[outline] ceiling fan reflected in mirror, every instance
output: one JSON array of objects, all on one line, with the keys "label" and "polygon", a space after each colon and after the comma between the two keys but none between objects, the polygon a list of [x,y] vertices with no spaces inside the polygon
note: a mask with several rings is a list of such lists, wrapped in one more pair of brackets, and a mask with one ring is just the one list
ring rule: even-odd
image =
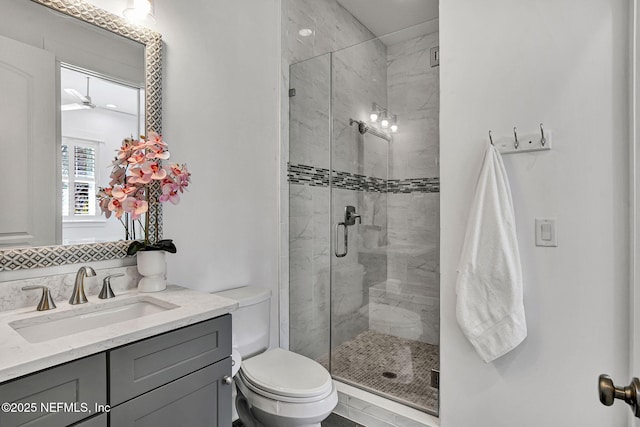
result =
[{"label": "ceiling fan reflected in mirror", "polygon": [[92,103],[92,100],[89,94],[90,88],[90,77],[86,77],[87,82],[86,85],[86,95],[82,94],[75,89],[71,88],[65,88],[64,91],[68,94],[76,98],[78,100],[75,102],[70,104],[66,104],[62,105],[61,110],[63,111],[67,111],[83,109],[92,109],[96,108],[96,105]]}]

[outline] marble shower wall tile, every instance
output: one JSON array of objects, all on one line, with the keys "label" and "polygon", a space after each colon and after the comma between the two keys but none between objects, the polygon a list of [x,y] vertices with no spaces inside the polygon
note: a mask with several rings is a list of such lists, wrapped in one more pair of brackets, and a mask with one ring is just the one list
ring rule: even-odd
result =
[{"label": "marble shower wall tile", "polygon": [[[362,258],[359,249],[363,244],[362,230],[367,227],[382,227],[386,218],[381,215],[374,216],[376,202],[375,198],[385,199],[386,195],[333,188],[333,213],[332,224],[344,221],[344,208],[348,205],[354,206],[357,212],[363,213],[362,225],[350,226],[348,232],[348,241],[349,249],[347,255],[341,258],[333,256],[332,273],[332,304],[334,305],[332,331],[332,346],[336,346],[351,339],[368,328],[368,288],[366,284],[367,266],[362,264]],[[340,227],[338,246],[341,251],[343,248],[343,233]],[[331,246],[333,252],[335,243],[332,235]],[[368,203],[369,209],[363,208]]]},{"label": "marble shower wall tile", "polygon": [[[422,333],[419,340],[436,345],[439,341],[439,193],[411,193],[407,194],[388,194],[388,223],[389,245],[387,251],[387,278],[398,283],[406,288],[401,288],[396,292],[388,292],[383,295],[375,294],[377,302],[402,308],[416,313],[420,316],[422,324]],[[424,295],[428,300],[418,302],[412,295]],[[411,290],[411,292],[406,292],[402,289]]]},{"label": "marble shower wall tile", "polygon": [[328,188],[296,185],[290,185],[289,260],[289,340],[289,348],[296,352],[315,359],[326,353],[329,346],[329,254],[330,234],[329,200],[330,194]]},{"label": "marble shower wall tile", "polygon": [[[436,33],[386,47],[334,0],[283,0],[284,49],[282,82],[284,90],[295,88],[297,93],[283,109],[283,156],[293,164],[305,164],[328,169],[330,164],[330,127],[334,127],[334,169],[385,179],[401,179],[438,176],[439,134],[439,68],[430,68],[429,49],[439,43]],[[334,213],[330,219],[329,189],[288,184],[284,173],[282,179],[283,188],[290,188],[290,216],[283,220],[282,232],[289,245],[289,264],[285,263],[283,254],[281,265],[288,268],[288,275],[281,275],[281,291],[290,298],[289,310],[281,304],[281,337],[285,336],[289,325],[289,343],[292,350],[316,359],[327,352],[329,336],[329,266],[334,248],[332,224],[342,220],[344,205],[354,205],[363,216],[363,225],[349,230],[350,253],[344,258],[334,258],[333,284],[336,301],[333,346],[350,339],[366,328],[370,287],[389,279],[396,279],[411,285],[417,284],[430,300],[421,304],[404,300],[402,295],[388,299],[386,303],[420,313],[424,331],[422,340],[437,344],[439,314],[438,309],[439,193],[381,194],[334,189]],[[362,136],[348,122],[349,118],[367,120],[371,102],[386,105],[399,117],[401,129],[390,149],[387,142],[369,134]],[[297,32],[302,28],[313,29],[313,36],[303,38]],[[332,69],[328,52],[334,52]],[[333,117],[329,115],[332,101]]]},{"label": "marble shower wall tile", "polygon": [[430,67],[430,49],[439,44],[439,33],[435,32],[387,47],[388,102],[390,110],[398,115],[400,130],[395,136],[391,152],[391,178],[435,177],[439,176],[438,160],[439,152],[439,67]]},{"label": "marble shower wall tile", "polygon": [[[285,51],[290,63],[294,63],[327,53],[334,50],[337,21],[337,10],[338,6],[336,0],[288,0],[287,4],[288,10],[286,24],[286,36]],[[300,29],[309,29],[313,31],[312,35],[305,37],[299,34]]]},{"label": "marble shower wall tile", "polygon": [[[331,91],[329,85],[331,72],[328,53],[376,38],[373,34],[358,21],[335,0],[282,0],[283,33],[282,37],[283,53],[281,82],[283,95],[288,93],[289,88],[296,88],[297,95],[282,104],[282,158],[281,169],[285,171],[280,177],[282,188],[287,189],[286,162],[306,164],[328,168],[330,160],[330,123],[329,111]],[[313,309],[311,314],[295,307],[297,298],[303,298],[305,286],[327,289],[328,298],[330,238],[328,211],[324,231],[322,215],[309,212],[309,218],[315,217],[310,223],[293,213],[282,220],[282,238],[290,243],[288,253],[290,257],[288,265],[281,258],[280,269],[288,269],[289,277],[281,276],[280,290],[281,294],[288,293],[291,299],[291,311],[281,304],[281,343],[288,342],[292,348],[304,348],[298,352],[313,357],[321,346],[325,352],[328,347],[328,310],[320,301],[311,301]],[[373,151],[369,151],[365,160],[368,170],[382,169],[379,155]],[[350,136],[352,158],[358,157],[357,133]],[[312,36],[302,37],[299,32],[303,27],[313,30]],[[377,64],[386,61],[386,50],[376,60]],[[309,234],[318,241],[309,245],[306,240]],[[366,94],[362,105],[374,101]],[[308,322],[317,322],[309,334]],[[289,323],[291,337],[287,337],[286,327]],[[321,193],[316,193],[316,202],[320,201]],[[378,42],[377,51],[383,46]],[[386,71],[386,64],[379,68]],[[363,55],[362,60],[371,61]],[[295,64],[305,60],[309,60],[302,64]],[[384,87],[384,80],[378,80]],[[327,199],[326,210],[330,206]]]},{"label": "marble shower wall tile", "polygon": [[360,135],[356,127],[349,124],[350,119],[367,121],[373,101],[384,106],[387,102],[387,87],[386,46],[377,39],[333,53],[333,77],[332,81],[334,138],[333,145],[333,169],[387,179],[387,170],[388,142],[370,134]]},{"label": "marble shower wall tile", "polygon": [[[376,38],[373,34],[335,0],[286,0],[286,4],[282,3],[287,12],[283,18],[285,36],[283,45],[285,49],[285,54],[291,64],[361,43]],[[314,33],[309,36],[305,37],[299,34],[300,29],[310,29]]]},{"label": "marble shower wall tile", "polygon": [[329,169],[330,165],[330,142],[331,74],[331,68],[330,55],[327,54],[292,65],[290,69],[290,87],[295,89],[296,93],[294,97],[289,97],[290,112],[289,135],[290,140],[289,149],[289,161],[293,164],[302,164]]}]

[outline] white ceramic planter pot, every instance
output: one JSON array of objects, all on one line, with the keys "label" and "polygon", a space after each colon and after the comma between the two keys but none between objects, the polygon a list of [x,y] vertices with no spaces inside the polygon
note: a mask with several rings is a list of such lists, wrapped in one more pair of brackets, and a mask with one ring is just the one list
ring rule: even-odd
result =
[{"label": "white ceramic planter pot", "polygon": [[138,290],[141,292],[157,292],[166,289],[166,270],[165,251],[161,250],[157,251],[137,251],[137,268],[140,275],[143,276],[138,285]]}]

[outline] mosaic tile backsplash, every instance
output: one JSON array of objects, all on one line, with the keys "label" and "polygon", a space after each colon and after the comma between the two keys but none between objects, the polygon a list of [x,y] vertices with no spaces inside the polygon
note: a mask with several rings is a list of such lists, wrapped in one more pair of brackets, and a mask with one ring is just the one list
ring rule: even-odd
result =
[{"label": "mosaic tile backsplash", "polygon": [[439,177],[427,178],[395,179],[389,179],[389,180],[341,171],[334,171],[331,177],[329,169],[299,164],[288,164],[288,181],[292,184],[306,185],[320,187],[329,187],[331,181],[334,187],[348,190],[383,193],[411,193],[416,192],[435,193],[439,192]]}]

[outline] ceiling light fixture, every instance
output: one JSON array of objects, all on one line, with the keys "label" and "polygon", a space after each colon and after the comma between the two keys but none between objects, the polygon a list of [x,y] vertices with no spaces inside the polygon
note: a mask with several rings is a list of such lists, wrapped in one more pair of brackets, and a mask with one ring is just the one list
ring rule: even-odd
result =
[{"label": "ceiling light fixture", "polygon": [[154,7],[153,0],[127,0],[127,6],[123,13],[124,17],[131,22],[139,24],[146,23],[155,23],[154,12]]},{"label": "ceiling light fixture", "polygon": [[108,104],[106,104],[105,107],[108,108],[113,109],[117,108],[117,105],[110,103]]},{"label": "ceiling light fixture", "polygon": [[313,35],[313,30],[306,28],[304,28],[299,30],[299,35],[303,37],[307,37]]}]

